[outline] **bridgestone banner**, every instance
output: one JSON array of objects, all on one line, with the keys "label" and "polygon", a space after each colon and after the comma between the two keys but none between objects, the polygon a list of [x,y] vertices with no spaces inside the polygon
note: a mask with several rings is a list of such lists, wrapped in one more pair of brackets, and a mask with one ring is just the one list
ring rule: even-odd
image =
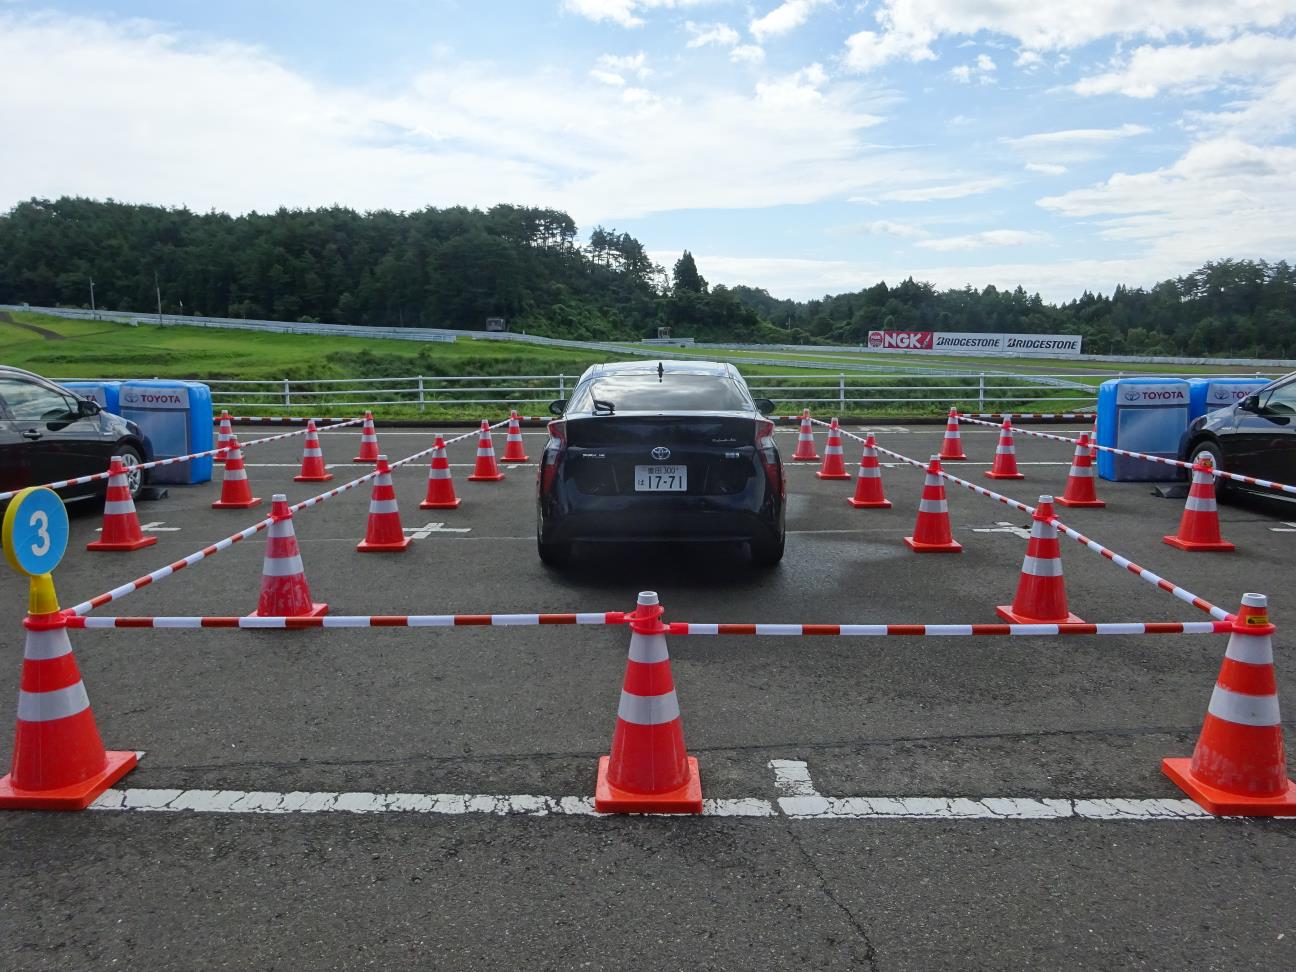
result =
[{"label": "bridgestone banner", "polygon": [[873,349],[896,350],[943,351],[948,353],[1021,354],[1047,354],[1070,355],[1081,353],[1082,338],[1078,335],[1003,334],[914,331],[889,331],[869,331],[868,346]]}]

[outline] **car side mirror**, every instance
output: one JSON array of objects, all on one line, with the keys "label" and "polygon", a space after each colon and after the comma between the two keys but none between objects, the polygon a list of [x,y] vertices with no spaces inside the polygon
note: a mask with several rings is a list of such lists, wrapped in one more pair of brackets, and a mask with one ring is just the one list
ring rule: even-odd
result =
[{"label": "car side mirror", "polygon": [[102,410],[98,403],[93,400],[87,399],[78,399],[78,404],[77,413],[79,417],[86,417],[99,414]]},{"label": "car side mirror", "polygon": [[558,399],[549,403],[548,409],[550,413],[556,416],[561,416],[565,411],[568,401],[567,399]]},{"label": "car side mirror", "polygon": [[1240,403],[1239,408],[1244,411],[1256,413],[1260,412],[1259,395],[1250,395]]},{"label": "car side mirror", "polygon": [[775,410],[775,404],[773,400],[766,398],[758,398],[754,400],[754,404],[758,411],[763,415],[771,415]]}]

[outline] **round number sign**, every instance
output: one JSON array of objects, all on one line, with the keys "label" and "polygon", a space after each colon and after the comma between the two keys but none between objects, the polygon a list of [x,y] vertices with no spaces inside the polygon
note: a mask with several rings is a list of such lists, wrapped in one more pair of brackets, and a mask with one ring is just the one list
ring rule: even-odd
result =
[{"label": "round number sign", "polygon": [[30,577],[50,573],[60,562],[65,552],[69,535],[68,515],[61,498],[53,491],[45,487],[32,487],[20,491],[13,499],[4,515],[2,532],[3,548],[7,559],[14,569]]}]

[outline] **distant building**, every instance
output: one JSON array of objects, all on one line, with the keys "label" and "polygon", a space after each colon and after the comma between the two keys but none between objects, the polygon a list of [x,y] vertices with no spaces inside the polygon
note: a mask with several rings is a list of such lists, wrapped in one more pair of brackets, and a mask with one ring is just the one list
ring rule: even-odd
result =
[{"label": "distant building", "polygon": [[504,332],[508,330],[505,318],[501,317],[487,317],[485,331],[492,332]]}]

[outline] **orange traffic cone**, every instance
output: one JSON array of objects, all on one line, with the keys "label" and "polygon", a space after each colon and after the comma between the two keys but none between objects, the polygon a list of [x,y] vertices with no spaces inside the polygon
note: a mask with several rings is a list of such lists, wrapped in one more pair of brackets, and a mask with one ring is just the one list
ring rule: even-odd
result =
[{"label": "orange traffic cone", "polygon": [[105,501],[103,523],[100,538],[87,544],[87,551],[132,551],[157,543],[157,537],[143,535],[128,484],[126,471],[120,456],[112,456],[110,463],[110,473]]},{"label": "orange traffic cone", "polygon": [[1000,437],[992,467],[983,474],[988,478],[1018,480],[1026,478],[1018,470],[1016,462],[1012,425],[1009,419],[1005,419],[1002,425]]},{"label": "orange traffic cone", "polygon": [[505,478],[504,474],[499,470],[494,452],[490,426],[487,420],[483,419],[481,423],[481,427],[474,471],[468,478],[469,482],[484,481],[499,481]]},{"label": "orange traffic cone", "polygon": [[1069,613],[1061,560],[1059,535],[1054,520],[1053,497],[1045,495],[1039,498],[1038,505],[1032,517],[1032,527],[1016,593],[1011,606],[998,606],[995,611],[999,617],[1013,624],[1066,623],[1083,623],[1079,617]]},{"label": "orange traffic cone", "polygon": [[951,407],[949,413],[944,437],[939,455],[942,461],[962,461],[968,459],[963,451],[961,443],[958,412],[956,407]]},{"label": "orange traffic cone", "polygon": [[386,552],[403,551],[413,540],[405,536],[401,523],[389,465],[385,455],[379,455],[376,459],[377,473],[372,491],[365,539],[356,546],[359,552]]},{"label": "orange traffic cone", "polygon": [[236,438],[232,438],[222,479],[221,495],[219,500],[211,504],[212,509],[245,509],[255,507],[263,501],[259,498],[252,496],[239,444]]},{"label": "orange traffic cone", "polygon": [[868,433],[862,450],[857,479],[857,487],[854,497],[846,499],[848,503],[856,508],[891,508],[891,502],[885,498],[876,448],[874,433]]},{"label": "orange traffic cone", "polygon": [[60,612],[49,574],[31,578],[30,613],[23,623],[27,630],[22,667],[11,772],[0,780],[0,809],[75,810],[84,808],[138,764],[136,751],[106,751],[98,731],[85,687],[72,653],[64,615]]},{"label": "orange traffic cone", "polygon": [[521,434],[518,415],[516,411],[511,411],[507,431],[505,451],[501,461],[505,463],[516,463],[529,461],[525,451],[523,439]]},{"label": "orange traffic cone", "polygon": [[821,479],[842,480],[851,478],[844,466],[843,452],[841,442],[841,435],[837,418],[831,419],[822,467],[815,475]]},{"label": "orange traffic cone", "polygon": [[429,466],[426,497],[419,505],[419,509],[453,509],[458,507],[461,501],[455,493],[444,440],[439,434],[436,438]]},{"label": "orange traffic cone", "polygon": [[272,498],[272,522],[268,528],[266,552],[263,563],[262,582],[258,605],[252,617],[317,617],[327,614],[329,605],[312,601],[295,535],[292,514],[284,494],[275,494]]},{"label": "orange traffic cone", "polygon": [[1235,544],[1222,540],[1220,530],[1214,484],[1213,467],[1207,460],[1193,467],[1191,485],[1177,534],[1163,537],[1165,543],[1185,551],[1196,552],[1229,552],[1235,550]]},{"label": "orange traffic cone", "polygon": [[[231,421],[229,411],[222,408],[216,445],[218,449],[227,447],[233,437]],[[219,452],[213,458],[214,462],[223,464],[226,459],[227,453]]]},{"label": "orange traffic cone", "polygon": [[1192,759],[1168,758],[1162,761],[1162,771],[1206,811],[1220,815],[1253,816],[1296,816],[1296,785],[1287,775],[1285,751],[1273,662],[1272,637],[1275,630],[1268,617],[1266,596],[1250,593],[1244,594]]},{"label": "orange traffic cone", "polygon": [[308,421],[303,452],[302,465],[300,474],[292,478],[297,482],[326,482],[335,477],[326,470],[317,430],[313,418]]},{"label": "orange traffic cone", "polygon": [[702,795],[697,760],[686,753],[679,707],[671,673],[664,626],[659,619],[662,612],[656,592],[640,592],[637,609],[630,619],[632,635],[610,754],[599,759],[594,808],[600,812],[641,813],[702,813]]},{"label": "orange traffic cone", "polygon": [[1097,423],[1095,422],[1090,439],[1090,457],[1092,462],[1096,464],[1099,455],[1098,444],[1098,432]]},{"label": "orange traffic cone", "polygon": [[371,411],[365,411],[359,453],[352,461],[356,463],[376,463],[379,453],[379,447],[374,424],[373,416]]},{"label": "orange traffic cone", "polygon": [[904,538],[904,542],[916,552],[961,552],[962,545],[952,540],[950,521],[939,457],[932,455],[926,474],[914,534]]},{"label": "orange traffic cone", "polygon": [[808,408],[803,410],[797,444],[796,448],[792,457],[792,461],[817,461],[819,457],[815,450],[812,425],[810,418],[810,412]]},{"label": "orange traffic cone", "polygon": [[1060,504],[1068,507],[1085,508],[1102,508],[1107,505],[1096,497],[1095,480],[1095,472],[1093,465],[1091,444],[1087,433],[1082,433],[1077,445],[1063,496],[1056,501]]}]

